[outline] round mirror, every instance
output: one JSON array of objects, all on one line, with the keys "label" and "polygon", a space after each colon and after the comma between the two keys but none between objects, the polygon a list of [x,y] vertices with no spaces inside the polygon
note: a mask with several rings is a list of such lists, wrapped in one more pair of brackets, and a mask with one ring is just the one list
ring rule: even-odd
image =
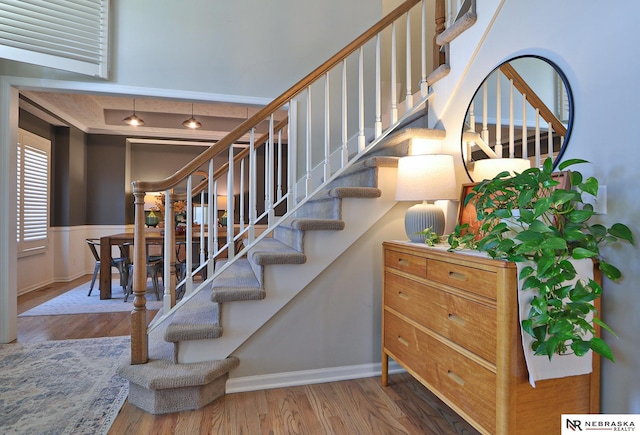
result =
[{"label": "round mirror", "polygon": [[552,157],[555,167],[559,162],[568,143],[573,117],[573,99],[567,79],[560,69],[549,60],[536,56],[521,56],[501,64],[490,73],[478,89],[468,107],[462,133],[462,153],[465,169],[470,179],[476,182],[486,178],[491,178],[504,170],[520,172],[528,167],[541,165],[548,156]]}]

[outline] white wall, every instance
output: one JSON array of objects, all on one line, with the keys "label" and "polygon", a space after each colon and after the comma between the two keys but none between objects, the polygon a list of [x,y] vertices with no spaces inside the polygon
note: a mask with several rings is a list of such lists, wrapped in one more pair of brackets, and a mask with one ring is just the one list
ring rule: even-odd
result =
[{"label": "white wall", "polygon": [[399,203],[352,245],[260,330],[234,353],[241,361],[240,366],[231,373],[232,378],[260,375],[373,364],[381,361],[381,350],[382,242],[386,240],[406,240],[404,221],[406,210],[412,203]]},{"label": "white wall", "polygon": [[[636,238],[640,239],[640,204],[633,184],[640,152],[634,133],[640,89],[637,85],[637,73],[640,69],[640,49],[637,43],[640,32],[634,20],[640,13],[640,3],[634,0],[622,0],[614,3],[582,2],[578,5],[570,0],[540,0],[535,2],[505,1],[493,26],[472,61],[468,63],[474,49],[467,44],[473,32],[451,43],[452,75],[435,86],[436,93],[445,90],[454,92],[452,99],[446,101],[436,98],[439,122],[448,130],[446,147],[453,153],[460,154],[460,134],[467,105],[480,82],[496,66],[508,58],[522,54],[541,55],[556,63],[566,74],[574,95],[575,111],[573,130],[565,158],[583,158],[594,163],[578,168],[586,175],[596,175],[608,188],[608,214],[599,218],[606,226],[620,221],[630,226]],[[604,361],[602,367],[602,413],[640,413],[640,321],[637,312],[640,306],[638,246],[621,245],[603,250],[604,257],[623,271],[623,280],[617,283],[605,281],[602,314],[603,320],[618,333],[618,340],[607,333],[604,337],[613,349],[617,362]],[[479,0],[478,11],[479,17],[489,4],[500,6],[495,0]],[[464,182],[466,177],[459,161],[459,181]],[[465,58],[457,58],[458,53],[466,53]],[[482,37],[477,28],[475,37]]]},{"label": "white wall", "polygon": [[[202,94],[218,94],[242,97],[276,97],[331,56],[381,18],[382,8],[381,1],[353,0],[346,2],[331,0],[319,2],[302,2],[295,0],[275,0],[264,2],[245,0],[226,2],[203,0],[190,0],[188,6],[181,2],[166,0],[112,0],[112,15],[111,19],[112,39],[110,76],[106,83],[137,88],[192,92]],[[7,75],[93,82],[103,85],[105,81],[13,62],[0,61],[0,73]]]}]

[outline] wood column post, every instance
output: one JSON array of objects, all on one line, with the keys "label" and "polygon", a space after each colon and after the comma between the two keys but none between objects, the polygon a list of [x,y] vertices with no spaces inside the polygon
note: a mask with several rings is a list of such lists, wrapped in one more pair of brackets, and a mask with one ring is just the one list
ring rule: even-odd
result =
[{"label": "wood column post", "polygon": [[135,216],[134,233],[133,266],[133,291],[134,299],[133,301],[134,309],[131,314],[131,364],[145,364],[148,360],[147,314],[146,305],[146,252],[145,229],[144,197],[145,192],[134,191],[134,204]]}]

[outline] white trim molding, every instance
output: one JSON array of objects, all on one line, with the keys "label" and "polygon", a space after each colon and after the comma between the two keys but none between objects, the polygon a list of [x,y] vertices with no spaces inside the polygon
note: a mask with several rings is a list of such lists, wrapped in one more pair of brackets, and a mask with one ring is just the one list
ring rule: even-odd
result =
[{"label": "white trim molding", "polygon": [[[373,377],[381,375],[381,363],[370,363],[366,364],[297,371],[232,378],[227,381],[226,388],[226,393],[235,393],[305,385]],[[393,374],[405,372],[403,368],[394,361],[389,360],[389,374]]]}]

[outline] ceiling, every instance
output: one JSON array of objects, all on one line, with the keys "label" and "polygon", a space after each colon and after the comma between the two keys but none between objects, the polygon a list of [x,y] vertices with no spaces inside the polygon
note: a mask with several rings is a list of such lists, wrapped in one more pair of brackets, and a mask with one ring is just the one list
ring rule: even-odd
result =
[{"label": "ceiling", "polygon": [[[258,111],[262,107],[237,104],[194,101],[183,101],[147,97],[135,98],[135,113],[145,121],[145,126],[132,127],[124,123],[123,119],[133,113],[134,97],[109,96],[72,93],[29,91],[23,90],[20,94],[20,108],[56,126],[74,126],[88,134],[110,134],[192,140],[218,140]],[[182,122],[191,117],[193,104],[193,116],[202,123],[202,128],[193,130],[182,126]],[[267,123],[263,122],[258,128],[259,134],[267,131]],[[279,120],[287,115],[283,110],[274,117]]]}]

